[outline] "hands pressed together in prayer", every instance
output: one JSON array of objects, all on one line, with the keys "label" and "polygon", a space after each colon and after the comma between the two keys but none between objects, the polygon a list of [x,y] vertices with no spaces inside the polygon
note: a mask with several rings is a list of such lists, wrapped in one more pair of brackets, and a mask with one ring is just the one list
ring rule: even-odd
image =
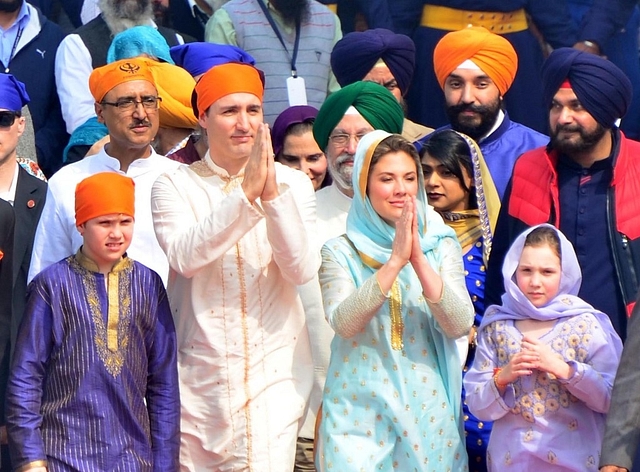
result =
[{"label": "hands pressed together in prayer", "polygon": [[560,379],[568,379],[572,374],[572,368],[560,355],[552,350],[550,346],[533,337],[524,335],[521,345],[521,351],[514,355],[506,366],[497,373],[494,379],[498,388],[506,388],[506,385],[513,382],[522,376],[531,375],[534,370],[538,370],[549,373]]},{"label": "hands pressed together in prayer", "polygon": [[416,196],[407,197],[400,217],[395,224],[396,228],[390,259],[378,272],[377,276],[380,287],[385,293],[389,291],[398,274],[407,263],[411,264],[422,285],[424,295],[428,300],[439,301],[442,295],[443,285],[441,277],[431,266],[421,248],[418,226],[418,205]]},{"label": "hands pressed together in prayer", "polygon": [[242,188],[248,200],[252,203],[259,198],[264,201],[274,200],[279,194],[276,179],[275,166],[275,162],[269,127],[268,125],[263,123],[259,126],[249,158],[245,168],[245,174],[242,184]]}]

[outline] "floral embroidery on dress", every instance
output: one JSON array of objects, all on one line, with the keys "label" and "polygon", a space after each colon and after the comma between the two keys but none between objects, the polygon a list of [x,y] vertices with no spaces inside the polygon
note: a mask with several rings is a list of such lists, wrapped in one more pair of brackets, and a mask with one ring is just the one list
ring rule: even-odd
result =
[{"label": "floral embroidery on dress", "polygon": [[[561,408],[569,408],[570,404],[579,400],[567,390],[564,385],[551,374],[544,372],[538,372],[534,378],[527,378],[528,385],[527,389],[523,389],[522,378],[513,383],[515,392],[516,402],[510,411],[514,414],[521,415],[528,423],[536,423],[536,417],[543,417],[549,412],[554,412]],[[585,362],[588,356],[588,346],[592,336],[588,334],[593,329],[594,321],[587,316],[578,316],[562,323],[560,330],[556,329],[555,336],[550,343],[551,349],[560,355],[567,361]],[[504,322],[492,323],[493,329],[485,331],[495,343],[499,367],[504,367],[509,361],[520,349],[520,339],[514,339],[513,335],[507,331]]]}]

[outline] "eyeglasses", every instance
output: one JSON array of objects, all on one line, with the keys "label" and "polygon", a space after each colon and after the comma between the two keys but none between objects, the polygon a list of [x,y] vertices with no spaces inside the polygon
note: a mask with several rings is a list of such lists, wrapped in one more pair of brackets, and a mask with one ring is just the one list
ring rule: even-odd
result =
[{"label": "eyeglasses", "polygon": [[116,108],[122,112],[132,112],[141,103],[146,111],[154,111],[158,109],[159,104],[163,99],[160,97],[149,96],[145,97],[142,97],[139,101],[132,98],[125,98],[119,99],[115,102],[110,102],[102,101],[101,104],[106,105],[112,106]]},{"label": "eyeglasses", "polygon": [[353,136],[357,144],[367,133],[349,134],[344,134],[337,134],[329,136],[329,139],[332,144],[339,146],[345,146]]},{"label": "eyeglasses", "polygon": [[6,111],[0,111],[0,127],[2,128],[6,128],[11,127],[14,123],[16,118],[20,116],[21,115],[13,111],[8,111],[4,110]]}]

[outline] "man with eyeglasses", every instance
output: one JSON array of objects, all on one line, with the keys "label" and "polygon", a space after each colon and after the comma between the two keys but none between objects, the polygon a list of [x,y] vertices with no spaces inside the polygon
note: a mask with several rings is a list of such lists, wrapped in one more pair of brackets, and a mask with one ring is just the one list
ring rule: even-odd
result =
[{"label": "man with eyeglasses", "polygon": [[[404,115],[401,105],[388,89],[376,83],[359,81],[347,86],[329,96],[320,109],[313,127],[314,136],[320,148],[324,150],[333,181],[331,185],[316,192],[317,206],[317,234],[318,250],[328,240],[345,233],[347,216],[353,195],[351,179],[355,152],[359,141],[366,134],[376,129],[399,134],[402,130]],[[314,425],[321,401],[330,355],[330,344],[334,334],[325,318],[319,283],[316,275],[314,279],[298,288],[304,308],[312,351],[314,376],[308,411],[298,438],[295,472],[314,470],[313,458]]]},{"label": "man with eyeglasses", "polygon": [[[402,34],[397,34],[387,29],[378,28],[364,31],[353,32],[346,35],[334,46],[331,55],[331,63],[332,69],[339,84],[343,87],[360,80],[378,83],[388,89],[407,112],[404,97],[408,91],[413,75],[415,64],[415,46],[411,38]],[[402,136],[411,142],[415,142],[431,133],[432,129],[404,118]]]},{"label": "man with eyeglasses", "polygon": [[151,215],[150,201],[152,184],[160,174],[176,168],[180,164],[156,153],[150,145],[158,130],[160,100],[150,68],[153,64],[149,59],[135,58],[120,61],[95,69],[89,79],[89,87],[95,100],[95,111],[99,121],[105,124],[109,132],[110,142],[103,147],[99,153],[64,167],[50,179],[44,212],[36,232],[31,268],[29,272],[29,280],[46,267],[76,252],[83,242],[75,227],[74,208],[74,198],[75,186],[87,176],[100,172],[117,172],[132,178],[136,186],[136,228],[128,254],[134,259],[159,273],[166,286],[169,268],[167,260],[155,237]]}]

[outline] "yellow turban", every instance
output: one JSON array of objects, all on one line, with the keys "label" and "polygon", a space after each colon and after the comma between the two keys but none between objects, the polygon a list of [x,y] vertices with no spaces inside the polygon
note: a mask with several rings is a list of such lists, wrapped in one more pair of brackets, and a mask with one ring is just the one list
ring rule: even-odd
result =
[{"label": "yellow turban", "polygon": [[106,94],[112,89],[118,85],[125,82],[135,80],[145,80],[155,85],[154,79],[150,71],[150,64],[155,61],[143,58],[132,58],[118,61],[111,63],[93,70],[89,78],[89,88],[96,102],[101,102]]},{"label": "yellow turban", "polygon": [[76,225],[80,225],[93,218],[113,214],[122,214],[135,216],[135,200],[134,181],[130,178],[115,172],[102,172],[86,178],[77,184],[75,192],[75,211]]},{"label": "yellow turban", "polygon": [[191,98],[195,85],[195,80],[185,69],[168,63],[152,61],[150,65],[150,69],[154,79],[158,93],[162,100],[159,111],[159,121],[161,127],[186,128],[195,129],[197,122],[191,104]]},{"label": "yellow turban", "polygon": [[212,68],[202,76],[196,85],[195,89],[197,96],[197,105],[199,117],[205,113],[210,106],[219,99],[227,95],[234,93],[250,93],[262,100],[264,91],[264,77],[260,71],[251,65],[242,63],[226,63]]},{"label": "yellow turban", "polygon": [[434,66],[435,74],[441,87],[444,88],[444,84],[447,77],[466,60],[470,60],[492,79],[502,95],[506,93],[513,81],[518,68],[518,60],[516,52],[508,40],[501,36],[493,33],[482,27],[469,27],[464,29],[446,34],[438,43],[434,51]]}]

